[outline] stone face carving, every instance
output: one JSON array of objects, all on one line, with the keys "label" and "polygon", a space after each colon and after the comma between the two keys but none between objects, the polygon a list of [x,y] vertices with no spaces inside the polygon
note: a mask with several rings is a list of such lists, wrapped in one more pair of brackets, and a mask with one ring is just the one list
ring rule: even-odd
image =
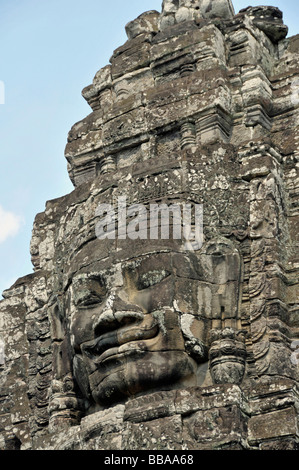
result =
[{"label": "stone face carving", "polygon": [[[34,273],[17,281],[0,302],[0,449],[118,450],[291,449],[298,448],[298,363],[295,349],[299,339],[298,300],[298,92],[298,37],[288,38],[281,11],[273,7],[249,7],[236,14],[230,0],[164,1],[161,13],[150,10],[126,25],[128,41],[114,52],[108,65],[96,73],[93,83],[82,91],[93,112],[70,130],[65,153],[74,192],[46,204],[45,211],[35,218],[31,247]],[[198,227],[195,207],[203,207],[203,225]]]},{"label": "stone face carving", "polygon": [[[139,394],[144,391],[169,388],[182,388],[193,385],[201,385],[207,378],[201,373],[199,379],[200,365],[208,362],[208,335],[211,328],[216,332],[228,327],[240,328],[239,304],[241,284],[241,263],[238,251],[225,240],[209,242],[206,248],[197,253],[156,253],[118,262],[113,267],[97,272],[93,265],[89,265],[92,273],[82,274],[72,280],[72,285],[69,291],[70,301],[70,334],[74,355],[74,374],[83,394],[91,404],[107,405],[117,401],[121,398]],[[184,292],[189,285],[190,298],[184,298]]]},{"label": "stone face carving", "polygon": [[[144,390],[168,386],[172,387],[179,383],[194,383],[196,364],[186,353],[179,321],[179,313],[173,308],[179,293],[176,292],[177,276],[172,267],[173,263],[171,254],[157,254],[118,264],[111,271],[101,273],[98,279],[74,281],[72,289],[77,311],[73,316],[70,327],[75,349],[75,376],[80,383],[87,375],[91,394],[95,403],[106,404],[117,401],[119,397],[135,395]],[[205,350],[202,344],[201,360],[205,360]],[[99,296],[94,300],[93,295]]]}]

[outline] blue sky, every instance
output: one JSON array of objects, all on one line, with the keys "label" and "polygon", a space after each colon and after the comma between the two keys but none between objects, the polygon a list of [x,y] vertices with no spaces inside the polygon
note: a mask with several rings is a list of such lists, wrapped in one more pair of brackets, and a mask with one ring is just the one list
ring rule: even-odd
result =
[{"label": "blue sky", "polygon": [[[0,68],[0,159],[1,166],[0,183],[0,292],[9,287],[20,277],[32,272],[29,248],[32,228],[35,215],[44,210],[46,201],[65,195],[74,189],[68,177],[64,151],[68,132],[73,124],[87,116],[91,111],[81,94],[82,89],[91,83],[96,71],[108,64],[114,49],[126,42],[125,24],[147,10],[161,10],[162,0],[111,0],[42,0],[0,0],[0,40],[1,45]],[[279,7],[284,13],[285,22],[290,28],[290,35],[298,34],[299,0],[254,1],[250,0],[234,0],[235,12],[249,5],[269,4]],[[5,102],[3,102],[3,85]]]}]

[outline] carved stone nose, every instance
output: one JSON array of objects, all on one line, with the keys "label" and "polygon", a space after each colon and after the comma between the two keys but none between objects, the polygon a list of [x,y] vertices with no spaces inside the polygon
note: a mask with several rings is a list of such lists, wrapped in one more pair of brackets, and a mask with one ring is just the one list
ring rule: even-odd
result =
[{"label": "carved stone nose", "polygon": [[132,304],[127,301],[122,300],[118,295],[115,295],[113,299],[113,301],[112,308],[113,312],[124,311],[128,310],[131,311],[141,312],[142,310],[140,307],[134,304]]}]

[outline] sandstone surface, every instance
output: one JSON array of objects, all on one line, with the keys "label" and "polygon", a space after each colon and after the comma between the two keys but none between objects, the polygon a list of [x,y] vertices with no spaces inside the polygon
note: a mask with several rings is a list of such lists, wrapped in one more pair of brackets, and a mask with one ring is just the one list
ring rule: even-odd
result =
[{"label": "sandstone surface", "polygon": [[[7,450],[214,450],[223,449],[298,450],[299,245],[299,36],[288,37],[281,10],[274,7],[249,7],[236,14],[230,0],[163,0],[162,12],[146,12],[125,26],[129,41],[114,51],[109,64],[95,74],[94,81],[81,92],[91,107],[91,114],[70,129],[65,154],[74,192],[46,204],[45,211],[35,217],[30,251],[35,272],[16,281],[0,303],[0,449]],[[140,229],[152,205],[203,207],[203,238],[152,237]],[[99,239],[100,206],[114,207],[117,223],[108,227],[106,237]],[[132,210],[123,226],[120,220],[120,200],[139,211],[138,225]],[[189,231],[194,234],[195,220],[191,217]],[[177,227],[174,216],[169,228]],[[118,237],[108,234],[118,228]]]}]

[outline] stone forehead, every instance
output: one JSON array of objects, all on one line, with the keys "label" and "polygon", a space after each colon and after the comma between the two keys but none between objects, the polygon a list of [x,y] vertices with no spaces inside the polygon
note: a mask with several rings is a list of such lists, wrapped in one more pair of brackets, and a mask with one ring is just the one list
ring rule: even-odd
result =
[{"label": "stone forehead", "polygon": [[118,248],[111,250],[110,255],[102,258],[101,241],[98,240],[80,253],[75,256],[70,264],[65,270],[65,286],[71,283],[75,278],[75,282],[87,279],[101,279],[106,282],[108,278],[112,282],[123,282],[123,276],[129,272],[135,272],[141,275],[151,272],[165,270],[179,277],[201,280],[207,282],[216,282],[212,268],[212,256],[217,263],[225,261],[230,264],[231,274],[233,280],[235,269],[240,270],[240,252],[234,244],[225,238],[219,237],[215,239],[206,241],[200,249],[196,251],[185,250],[183,243],[172,240],[165,240],[164,244],[149,240],[142,240],[138,241],[124,240],[123,243],[118,242]]}]

